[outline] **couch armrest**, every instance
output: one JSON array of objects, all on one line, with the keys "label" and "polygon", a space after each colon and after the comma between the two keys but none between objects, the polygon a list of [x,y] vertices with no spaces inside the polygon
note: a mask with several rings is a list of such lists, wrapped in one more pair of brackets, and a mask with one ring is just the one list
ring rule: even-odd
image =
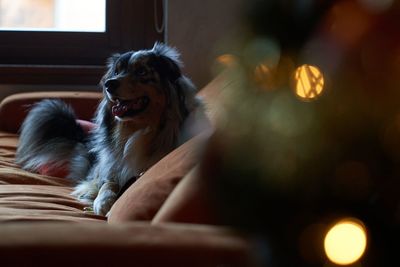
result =
[{"label": "couch armrest", "polygon": [[76,224],[50,223],[31,224],[27,223],[13,224],[4,224],[0,229],[0,257],[2,266],[144,266],[254,266],[252,257],[250,253],[250,242],[238,234],[228,229],[200,225],[178,224],[162,224],[155,226],[145,223],[136,222],[127,224],[115,225],[110,225],[103,223]]},{"label": "couch armrest", "polygon": [[58,92],[44,92],[24,93],[16,94],[6,97],[0,104],[0,131],[4,131],[12,133],[17,133],[31,105],[43,99],[50,98],[57,98],[63,100],[72,106],[79,119],[86,120],[90,120],[93,116],[102,95],[101,93],[93,92],[83,92],[62,91]]}]

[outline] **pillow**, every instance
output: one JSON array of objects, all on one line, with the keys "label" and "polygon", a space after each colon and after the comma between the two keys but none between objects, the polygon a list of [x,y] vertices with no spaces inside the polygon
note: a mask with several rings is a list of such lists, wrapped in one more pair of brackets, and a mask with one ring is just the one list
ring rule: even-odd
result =
[{"label": "pillow", "polygon": [[168,222],[190,223],[199,224],[218,224],[218,220],[212,204],[210,202],[209,193],[207,189],[207,184],[198,172],[198,168],[197,166],[187,174],[177,186],[165,202],[152,221],[153,224]]},{"label": "pillow", "polygon": [[201,149],[212,132],[206,131],[191,139],[170,153],[153,166],[133,184],[129,187],[115,203],[111,209],[108,218],[108,223],[116,223],[139,220],[143,220],[150,221],[158,211],[180,180],[200,161]]},{"label": "pillow", "polygon": [[29,107],[33,104],[44,99],[60,99],[72,106],[77,116],[81,119],[86,120],[90,120],[93,116],[100,100],[102,96],[102,93],[92,92],[61,91],[56,92],[54,91],[41,92],[21,93],[8,96],[0,102],[0,130],[12,133],[18,133],[18,131],[29,110]]}]

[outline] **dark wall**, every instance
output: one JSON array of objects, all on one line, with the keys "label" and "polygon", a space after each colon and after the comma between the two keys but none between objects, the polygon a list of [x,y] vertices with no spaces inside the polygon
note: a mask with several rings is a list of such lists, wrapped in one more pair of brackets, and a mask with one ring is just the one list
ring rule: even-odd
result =
[{"label": "dark wall", "polygon": [[169,1],[168,12],[168,33],[167,40],[169,44],[177,47],[181,53],[183,61],[185,65],[185,72],[193,81],[200,88],[209,82],[212,77],[211,66],[216,56],[221,53],[221,43],[238,33],[240,29],[241,21],[240,13],[242,0],[221,0],[217,1],[213,0],[192,1],[182,0],[174,0]]}]

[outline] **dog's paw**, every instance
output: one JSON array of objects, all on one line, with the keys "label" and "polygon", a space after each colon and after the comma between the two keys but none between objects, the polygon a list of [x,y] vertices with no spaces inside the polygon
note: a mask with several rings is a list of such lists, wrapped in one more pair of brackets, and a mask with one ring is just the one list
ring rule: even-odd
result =
[{"label": "dog's paw", "polygon": [[119,185],[115,183],[110,182],[106,182],[108,183],[103,184],[96,198],[93,203],[93,210],[95,214],[101,215],[105,216],[109,211],[116,200],[118,195],[119,187]]},{"label": "dog's paw", "polygon": [[75,187],[75,190],[70,194],[75,197],[82,203],[86,205],[91,206],[98,193],[99,190],[94,181],[83,181]]}]

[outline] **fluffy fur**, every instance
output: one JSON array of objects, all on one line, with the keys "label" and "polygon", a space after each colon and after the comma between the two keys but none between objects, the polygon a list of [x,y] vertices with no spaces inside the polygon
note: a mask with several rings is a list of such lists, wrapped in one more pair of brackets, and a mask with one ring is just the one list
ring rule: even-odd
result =
[{"label": "fluffy fur", "polygon": [[94,213],[103,215],[107,214],[123,186],[133,177],[137,177],[186,139],[192,135],[182,129],[186,119],[193,113],[202,114],[200,102],[195,98],[195,89],[190,80],[181,73],[181,65],[178,52],[169,46],[157,43],[152,49],[114,55],[109,59],[107,72],[101,80],[104,96],[98,108],[94,121],[97,126],[87,137],[76,122],[76,117],[72,109],[60,100],[45,100],[35,105],[26,118],[21,128],[20,143],[17,152],[17,161],[25,170],[36,171],[45,164],[62,165],[68,162],[70,171],[68,177],[75,180],[77,185],[73,194],[86,203],[93,206]]}]

